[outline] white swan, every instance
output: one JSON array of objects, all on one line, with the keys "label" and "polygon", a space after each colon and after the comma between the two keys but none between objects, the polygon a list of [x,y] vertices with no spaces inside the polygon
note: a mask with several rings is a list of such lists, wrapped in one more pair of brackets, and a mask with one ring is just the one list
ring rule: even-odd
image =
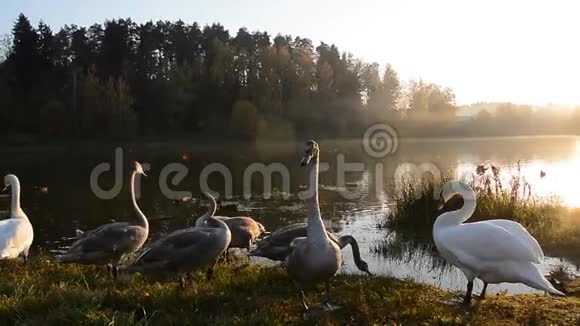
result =
[{"label": "white swan", "polygon": [[156,241],[138,257],[134,263],[118,267],[121,272],[135,272],[158,273],[166,272],[178,274],[181,288],[185,289],[185,275],[193,270],[208,267],[207,278],[210,279],[213,273],[213,267],[216,260],[229,246],[231,239],[231,233],[226,223],[213,217],[216,210],[216,203],[214,197],[206,193],[210,203],[208,212],[199,218],[195,225],[201,225],[175,231]]},{"label": "white swan", "polygon": [[[306,142],[306,148],[300,165],[306,166],[309,184],[308,213],[308,218],[307,237],[302,237],[294,239],[291,244],[290,252],[286,260],[286,269],[291,278],[300,286],[307,283],[326,282],[326,301],[325,306],[331,309],[330,300],[330,286],[329,281],[340,269],[342,262],[342,257],[340,249],[338,245],[328,237],[320,212],[318,198],[318,182],[319,146],[315,141],[311,140]],[[304,310],[308,311],[309,309],[306,303],[303,290],[301,289],[300,294]]]},{"label": "white swan", "polygon": [[148,236],[149,226],[147,219],[137,204],[135,196],[135,179],[137,174],[145,175],[141,166],[138,162],[134,162],[135,168],[131,177],[131,197],[133,206],[137,216],[137,222],[119,222],[107,224],[90,231],[84,232],[77,230],[77,239],[66,253],[57,257],[57,262],[64,263],[95,264],[102,264],[109,263],[108,267],[112,267],[113,276],[116,276],[116,267],[119,262],[125,255],[133,253],[139,249],[145,242]]},{"label": "white swan", "polygon": [[544,257],[542,250],[538,243],[520,223],[507,220],[492,220],[470,223],[462,223],[470,218],[476,208],[476,194],[470,186],[460,181],[453,181],[445,184],[441,190],[441,199],[445,202],[457,194],[463,196],[464,204],[461,209],[441,214],[434,223],[433,236],[435,244],[441,256],[450,263],[461,269],[468,281],[464,304],[470,304],[473,281],[476,277],[484,281],[483,297],[488,283],[522,283],[534,288],[556,295],[565,295],[552,286],[549,282],[538,270],[534,264],[540,264]]},{"label": "white swan", "polygon": [[15,175],[9,174],[4,177],[5,189],[11,186],[11,205],[10,218],[5,220],[0,221],[0,259],[14,259],[21,256],[27,261],[30,247],[33,241],[33,228],[27,216],[20,206],[20,184],[18,179]]}]

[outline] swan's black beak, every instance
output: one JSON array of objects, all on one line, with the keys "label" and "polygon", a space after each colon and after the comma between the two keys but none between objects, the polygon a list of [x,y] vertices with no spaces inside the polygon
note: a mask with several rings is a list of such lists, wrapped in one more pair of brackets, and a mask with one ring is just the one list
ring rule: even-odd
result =
[{"label": "swan's black beak", "polygon": [[375,276],[375,274],[367,270],[368,271],[364,271],[370,276]]},{"label": "swan's black beak", "polygon": [[311,158],[311,156],[309,155],[307,155],[303,157],[301,161],[300,165],[304,167],[305,166],[310,162]]}]

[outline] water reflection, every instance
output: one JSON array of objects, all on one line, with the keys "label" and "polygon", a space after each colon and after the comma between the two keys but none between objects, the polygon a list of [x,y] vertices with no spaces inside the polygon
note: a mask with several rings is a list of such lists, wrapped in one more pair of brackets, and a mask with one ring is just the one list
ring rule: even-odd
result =
[{"label": "water reflection", "polygon": [[[407,277],[453,289],[463,289],[465,280],[457,269],[445,267],[433,254],[432,248],[419,241],[378,228],[378,224],[387,214],[392,204],[392,197],[397,191],[393,177],[398,167],[404,163],[420,164],[426,162],[432,163],[440,169],[443,175],[459,175],[467,171],[473,172],[478,164],[489,162],[502,168],[502,178],[509,178],[518,160],[522,160],[522,173],[533,186],[535,192],[544,196],[555,195],[561,197],[565,204],[580,208],[580,196],[575,196],[575,185],[580,183],[576,168],[580,162],[579,143],[576,137],[523,137],[504,139],[468,139],[401,140],[396,154],[377,161],[365,155],[359,140],[345,141],[321,141],[321,162],[329,163],[329,170],[320,175],[321,190],[320,195],[321,210],[325,220],[340,234],[353,234],[361,244],[361,252],[373,272],[380,274]],[[232,174],[233,198],[222,199],[225,208],[217,213],[230,215],[237,214],[254,216],[271,231],[287,224],[306,221],[306,206],[297,196],[307,182],[303,169],[299,168],[298,157],[301,152],[301,142],[275,143],[261,142],[257,144],[179,144],[153,143],[141,145],[130,144],[124,145],[123,171],[130,171],[132,160],[150,163],[149,177],[143,179],[140,202],[142,209],[151,220],[152,239],[189,225],[207,209],[200,193],[199,174],[206,165],[218,162],[228,167]],[[88,229],[113,219],[122,220],[133,217],[128,192],[128,172],[123,177],[123,189],[117,198],[102,201],[92,193],[89,184],[89,176],[92,168],[102,162],[112,162],[115,146],[96,145],[79,147],[29,148],[2,148],[3,158],[0,162],[0,174],[14,173],[19,176],[23,187],[22,203],[35,228],[35,246],[37,251],[46,249],[56,239],[74,234],[74,228]],[[251,178],[251,198],[244,198],[244,172],[246,167],[255,162],[267,164],[276,162],[284,164],[290,173],[290,197],[283,199],[281,175],[274,174],[272,180],[272,198],[265,200],[262,195],[264,190],[262,177],[257,173]],[[187,166],[189,173],[183,181],[171,189],[191,191],[194,199],[183,202],[165,198],[159,188],[159,173],[164,166],[172,162],[181,162]],[[346,162],[361,162],[366,167],[363,171],[346,173],[344,185],[337,185],[337,157],[340,153]],[[212,189],[224,195],[224,177],[216,173],[209,176],[208,183]],[[531,291],[526,286],[490,286],[491,291],[509,288],[510,292]],[[345,272],[358,272],[352,263],[350,250],[345,250]],[[390,245],[385,255],[376,254],[373,249],[385,241]],[[113,176],[107,174],[99,182],[104,189],[114,184]],[[560,260],[549,258],[542,268],[545,272]],[[343,191],[359,194],[355,199],[344,199]],[[0,211],[8,209],[8,200],[0,198]],[[48,186],[48,193],[35,191],[35,186]],[[540,177],[540,171],[545,171],[545,177]],[[378,163],[385,169],[377,169]]]}]

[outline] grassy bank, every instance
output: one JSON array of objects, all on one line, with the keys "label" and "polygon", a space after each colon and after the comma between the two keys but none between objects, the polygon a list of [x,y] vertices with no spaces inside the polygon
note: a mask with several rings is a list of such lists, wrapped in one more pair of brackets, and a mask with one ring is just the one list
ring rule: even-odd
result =
[{"label": "grassy bank", "polygon": [[[0,282],[0,325],[45,325],[87,324],[102,325],[162,325],[201,324],[205,325],[256,324],[272,325],[314,323],[303,318],[298,296],[284,271],[277,267],[243,266],[241,262],[218,266],[213,281],[206,282],[202,273],[195,275],[189,288],[183,291],[173,282],[161,282],[136,275],[113,282],[101,268],[51,264],[46,258],[36,258],[25,268],[16,262],[3,264]],[[555,298],[542,295],[491,295],[488,300],[477,302],[469,309],[446,302],[458,295],[430,286],[393,278],[341,275],[333,281],[333,296],[342,309],[319,317],[315,322],[319,324],[380,324],[429,325],[433,324],[452,325],[518,325],[522,324],[541,325],[555,324],[560,325],[573,324],[580,321],[580,298]],[[312,304],[322,302],[321,289],[307,292],[307,300]]]}]

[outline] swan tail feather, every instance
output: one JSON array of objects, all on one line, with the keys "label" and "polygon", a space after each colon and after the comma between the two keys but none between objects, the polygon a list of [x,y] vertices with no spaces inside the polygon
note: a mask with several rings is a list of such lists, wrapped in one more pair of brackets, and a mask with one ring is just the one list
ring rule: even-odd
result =
[{"label": "swan tail feather", "polygon": [[562,296],[566,296],[564,293],[556,289],[548,280],[548,279],[536,270],[537,276],[525,283],[530,286],[535,288],[549,293],[553,295]]},{"label": "swan tail feather", "polygon": [[553,295],[562,296],[566,296],[564,293],[558,290],[543,276],[542,275],[543,282],[545,289],[545,291]]}]

